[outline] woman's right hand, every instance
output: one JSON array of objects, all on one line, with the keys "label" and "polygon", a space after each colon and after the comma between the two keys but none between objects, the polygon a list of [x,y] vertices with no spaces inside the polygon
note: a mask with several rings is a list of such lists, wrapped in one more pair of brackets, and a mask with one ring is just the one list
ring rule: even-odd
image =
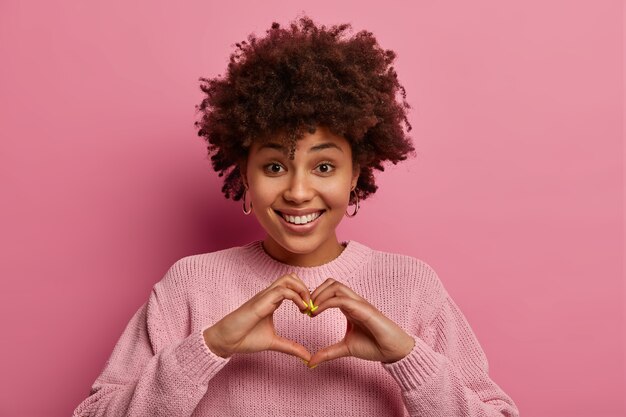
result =
[{"label": "woman's right hand", "polygon": [[273,321],[273,313],[281,304],[283,300],[288,299],[293,301],[303,314],[307,311],[310,292],[302,280],[293,273],[280,277],[268,287],[258,293],[239,307],[205,330],[203,334],[206,343],[210,350],[220,357],[226,358],[235,353],[250,353],[268,350],[281,352],[302,358],[307,361],[311,358],[311,354],[301,345],[291,340],[282,337],[276,334]]}]

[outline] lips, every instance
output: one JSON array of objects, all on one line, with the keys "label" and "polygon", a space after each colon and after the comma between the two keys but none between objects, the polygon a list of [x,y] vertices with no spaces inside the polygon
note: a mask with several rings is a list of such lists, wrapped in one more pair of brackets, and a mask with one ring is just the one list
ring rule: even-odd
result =
[{"label": "lips", "polygon": [[285,211],[274,210],[281,219],[281,223],[291,230],[304,231],[309,231],[316,225],[319,218],[323,215],[326,210],[303,210],[299,212],[291,210]]}]

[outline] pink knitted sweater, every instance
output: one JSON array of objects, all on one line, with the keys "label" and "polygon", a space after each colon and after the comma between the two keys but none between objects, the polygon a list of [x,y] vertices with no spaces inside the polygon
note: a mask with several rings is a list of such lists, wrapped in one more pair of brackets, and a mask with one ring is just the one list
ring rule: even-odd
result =
[{"label": "pink knitted sweater", "polygon": [[[429,416],[436,417],[473,416],[519,416],[518,410],[512,399],[488,376],[488,361],[467,320],[447,292],[433,269],[426,263],[413,257],[374,250],[355,241],[343,242],[346,247],[340,255],[329,263],[315,267],[296,267],[281,263],[267,255],[259,240],[246,245],[210,253],[188,256],[177,261],[154,287],[148,299],[132,317],[86,399],[78,405],[72,416],[181,416]],[[347,285],[415,338],[415,347],[405,358],[389,364],[346,357],[323,363],[310,371],[297,357],[271,351],[249,354],[236,354],[226,359],[213,354],[204,342],[203,331],[282,275],[294,271],[312,291],[329,276]],[[347,321],[339,309],[330,309],[313,318],[301,313],[289,299],[274,314],[276,332],[303,345],[312,353],[343,338]]]}]

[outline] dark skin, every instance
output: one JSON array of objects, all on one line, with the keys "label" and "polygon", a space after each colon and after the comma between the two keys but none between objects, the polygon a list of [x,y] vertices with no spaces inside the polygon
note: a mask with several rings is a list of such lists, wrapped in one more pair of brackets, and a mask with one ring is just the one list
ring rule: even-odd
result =
[{"label": "dark skin", "polygon": [[[342,283],[330,278],[317,288],[310,294],[303,281],[294,274],[288,274],[279,278],[270,285],[211,327],[205,330],[204,336],[208,347],[217,355],[226,358],[237,353],[251,353],[269,350],[281,352],[296,356],[308,362],[309,369],[320,363],[342,357],[351,356],[367,360],[389,363],[402,359],[412,350],[414,343],[413,338],[368,302]],[[318,307],[311,315],[313,319],[329,308],[339,308],[347,318],[347,327],[344,339],[311,355],[306,348],[299,344],[276,334],[272,318],[274,312],[285,299],[292,300],[302,313],[306,313],[309,298]]]},{"label": "dark skin", "polygon": [[[293,273],[278,278],[239,307],[205,330],[204,335],[205,341],[210,350],[219,356],[226,358],[239,353],[251,353],[269,350],[281,352],[301,358],[312,368],[323,362],[342,357],[351,356],[366,360],[390,363],[402,359],[413,349],[415,339],[364,298],[335,278],[329,278],[311,293],[303,281]],[[326,131],[322,137],[310,135],[303,139],[293,161],[282,161],[272,153],[267,158],[285,166],[266,168],[264,159],[243,170],[246,185],[250,184],[254,210],[258,210],[257,217],[268,233],[268,240],[281,247],[276,251],[268,245],[270,255],[276,257],[288,255],[287,259],[296,260],[300,263],[322,263],[337,256],[343,248],[336,239],[335,228],[342,218],[348,203],[350,189],[356,184],[358,173],[353,167],[348,141],[329,136]],[[309,312],[313,319],[328,309],[337,308],[346,316],[347,328],[343,339],[312,354],[304,346],[276,334],[272,316],[284,300],[291,300],[303,314]],[[325,208],[325,219],[319,223],[314,232],[301,234],[291,234],[281,226],[273,210],[275,206]],[[327,148],[323,151],[307,152],[320,143],[337,143],[342,149]],[[250,160],[255,161],[257,147],[252,147]],[[323,164],[332,159],[332,170]],[[249,167],[264,167],[253,173]],[[265,151],[259,151],[259,158],[265,158]],[[310,299],[315,307],[309,308]]]}]

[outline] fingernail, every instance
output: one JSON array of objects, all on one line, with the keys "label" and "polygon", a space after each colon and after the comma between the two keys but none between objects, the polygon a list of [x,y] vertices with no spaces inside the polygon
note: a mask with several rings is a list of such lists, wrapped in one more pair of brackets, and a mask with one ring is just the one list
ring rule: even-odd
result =
[{"label": "fingernail", "polygon": [[311,308],[312,313],[313,312],[316,311],[319,307],[320,306],[315,306]]},{"label": "fingernail", "polygon": [[304,301],[303,300],[304,306],[308,308],[310,306]]},{"label": "fingernail", "polygon": [[312,299],[309,300],[310,308],[313,309],[314,307],[314,305]]},{"label": "fingernail", "polygon": [[298,359],[299,359],[308,366],[308,361],[307,361],[303,359],[298,357]]},{"label": "fingernail", "polygon": [[307,310],[306,313],[310,318],[312,315],[311,311],[309,310]]},{"label": "fingernail", "polygon": [[308,364],[307,362],[307,366],[309,369],[313,369],[315,368],[320,364],[317,364],[311,367],[308,366]]}]

